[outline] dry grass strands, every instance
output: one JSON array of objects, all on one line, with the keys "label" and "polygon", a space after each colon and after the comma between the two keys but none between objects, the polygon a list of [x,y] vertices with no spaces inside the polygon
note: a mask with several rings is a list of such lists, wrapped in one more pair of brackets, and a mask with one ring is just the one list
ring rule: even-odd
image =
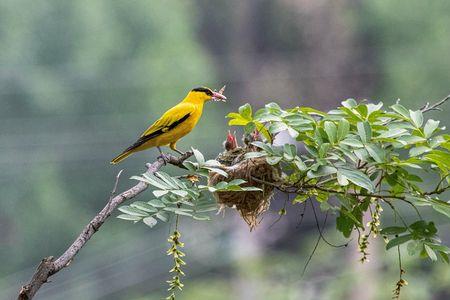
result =
[{"label": "dry grass strands", "polygon": [[252,230],[260,223],[260,217],[269,207],[274,187],[270,185],[255,181],[251,177],[268,182],[276,182],[280,172],[277,168],[268,164],[265,157],[254,158],[248,159],[244,159],[244,155],[248,150],[245,148],[239,148],[222,153],[216,159],[224,165],[224,169],[228,174],[228,179],[216,173],[210,173],[209,185],[214,185],[222,181],[230,181],[234,179],[242,179],[248,181],[241,186],[253,186],[261,189],[263,191],[227,192],[216,192],[214,195],[219,204],[229,207],[237,209],[244,220]]}]

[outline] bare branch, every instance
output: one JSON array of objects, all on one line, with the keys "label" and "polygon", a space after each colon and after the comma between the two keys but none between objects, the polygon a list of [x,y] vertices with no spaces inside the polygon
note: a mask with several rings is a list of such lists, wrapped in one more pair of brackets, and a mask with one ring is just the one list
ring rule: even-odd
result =
[{"label": "bare branch", "polygon": [[[29,283],[23,286],[19,291],[18,300],[31,300],[43,284],[47,282],[50,277],[69,265],[76,255],[85,245],[89,240],[99,229],[115,209],[125,201],[134,198],[148,188],[148,184],[141,181],[134,186],[114,197],[122,170],[116,177],[116,181],[109,200],[105,206],[85,227],[76,239],[62,255],[56,259],[50,256],[43,259],[35,272]],[[194,154],[191,152],[187,152],[179,157],[167,154],[150,164],[146,164],[147,169],[146,174],[153,174],[163,167],[167,163],[180,167],[183,167],[182,162]]]},{"label": "bare branch", "polygon": [[442,109],[438,107],[440,106],[446,102],[446,101],[450,100],[450,95],[447,96],[441,100],[430,106],[429,102],[428,102],[420,109],[422,112],[426,112],[434,110],[442,111],[440,110]]}]

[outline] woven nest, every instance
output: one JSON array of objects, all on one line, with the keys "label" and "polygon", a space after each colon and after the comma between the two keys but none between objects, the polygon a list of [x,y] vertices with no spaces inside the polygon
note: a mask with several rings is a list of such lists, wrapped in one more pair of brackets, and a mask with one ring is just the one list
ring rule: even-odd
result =
[{"label": "woven nest", "polygon": [[261,215],[269,208],[271,197],[272,199],[274,187],[271,185],[263,183],[262,181],[269,182],[275,182],[279,176],[279,170],[273,166],[268,164],[265,157],[261,157],[248,159],[244,159],[244,155],[248,150],[245,148],[239,148],[222,153],[216,159],[225,166],[225,170],[228,174],[227,178],[219,174],[211,172],[209,180],[209,185],[214,185],[222,181],[228,182],[234,179],[242,179],[248,182],[241,185],[242,187],[249,186],[260,188],[263,191],[227,192],[219,192],[213,193],[216,199],[222,208],[227,207],[236,208],[244,220],[252,230],[259,224]]}]

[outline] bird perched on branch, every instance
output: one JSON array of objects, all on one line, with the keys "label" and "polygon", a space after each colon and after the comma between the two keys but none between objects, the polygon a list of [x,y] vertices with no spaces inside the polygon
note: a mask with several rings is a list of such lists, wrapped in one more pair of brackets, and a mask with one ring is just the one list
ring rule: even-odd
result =
[{"label": "bird perched on branch", "polygon": [[110,164],[116,164],[123,160],[130,155],[136,152],[148,149],[156,146],[163,157],[163,154],[160,147],[168,145],[173,150],[181,154],[184,154],[176,148],[176,144],[179,139],[191,132],[196,125],[202,114],[204,103],[210,100],[218,101],[227,99],[223,94],[225,86],[217,92],[205,87],[193,88],[181,102],[167,111],[155,122],[146,130],[142,134],[137,141],[112,160]]}]

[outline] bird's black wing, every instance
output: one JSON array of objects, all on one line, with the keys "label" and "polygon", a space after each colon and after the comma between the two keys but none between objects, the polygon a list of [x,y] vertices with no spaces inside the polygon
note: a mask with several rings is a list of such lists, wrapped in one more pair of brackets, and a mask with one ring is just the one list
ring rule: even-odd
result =
[{"label": "bird's black wing", "polygon": [[137,141],[125,150],[123,151],[126,152],[130,151],[142,145],[148,141],[156,137],[160,136],[160,135],[173,129],[177,126],[184,122],[188,119],[191,114],[191,111],[183,116],[179,119],[174,121],[174,122],[163,127],[149,134],[141,136]]}]

